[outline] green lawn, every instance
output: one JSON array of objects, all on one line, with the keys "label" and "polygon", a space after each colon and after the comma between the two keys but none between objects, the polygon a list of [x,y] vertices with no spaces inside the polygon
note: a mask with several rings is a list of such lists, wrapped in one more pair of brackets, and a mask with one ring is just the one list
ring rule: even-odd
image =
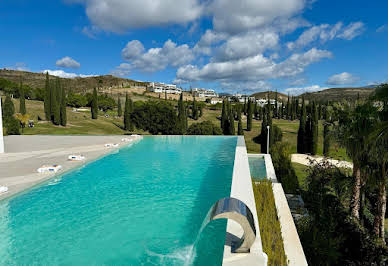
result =
[{"label": "green lawn", "polygon": [[[24,134],[88,134],[92,135],[113,134],[123,134],[126,132],[121,129],[123,125],[123,119],[115,117],[117,112],[113,111],[107,112],[108,118],[104,117],[104,114],[100,112],[100,117],[96,120],[92,120],[90,112],[74,113],[71,108],[67,108],[68,122],[67,127],[55,126],[44,121],[38,121],[38,116],[44,120],[44,115],[43,102],[39,101],[26,100],[27,113],[31,115],[31,119],[34,119],[36,127],[32,128],[26,128]],[[281,128],[283,135],[283,142],[289,143],[291,148],[291,153],[296,153],[297,137],[297,133],[299,126],[299,120],[291,121],[273,119],[273,123]],[[260,144],[255,143],[254,140],[260,133],[261,129],[261,121],[257,120],[253,120],[252,131],[244,131],[244,134],[248,153],[260,153]],[[200,122],[208,120],[219,126],[220,122],[221,110],[211,110],[204,107],[203,116],[196,121],[189,119],[189,126],[193,123]],[[339,147],[336,143],[332,143],[330,153],[334,159],[349,160],[344,148]],[[321,122],[319,125],[319,137],[318,154],[322,156],[323,144],[323,127]],[[147,100],[148,96],[139,95],[135,95],[136,100]],[[15,108],[17,113],[19,108],[19,99],[14,99]],[[246,119],[244,116],[243,121],[243,127],[246,128]],[[135,133],[148,134],[145,132],[136,130]],[[237,131],[237,122],[235,122],[235,127]]]},{"label": "green lawn", "polygon": [[308,168],[309,167],[298,163],[292,163],[292,167],[293,167],[297,176],[299,185],[301,189],[305,191],[307,190],[307,186],[306,179],[308,175],[307,170]]}]

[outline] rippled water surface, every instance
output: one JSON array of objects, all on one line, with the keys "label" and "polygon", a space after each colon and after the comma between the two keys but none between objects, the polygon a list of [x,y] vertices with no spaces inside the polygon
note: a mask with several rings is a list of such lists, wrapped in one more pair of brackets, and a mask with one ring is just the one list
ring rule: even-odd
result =
[{"label": "rippled water surface", "polygon": [[209,208],[219,199],[230,195],[235,149],[237,138],[233,137],[145,137],[140,142],[69,173],[51,180],[47,183],[14,198],[0,202],[0,265],[221,265],[225,232],[226,222],[218,220],[210,223],[198,237],[198,233]]}]

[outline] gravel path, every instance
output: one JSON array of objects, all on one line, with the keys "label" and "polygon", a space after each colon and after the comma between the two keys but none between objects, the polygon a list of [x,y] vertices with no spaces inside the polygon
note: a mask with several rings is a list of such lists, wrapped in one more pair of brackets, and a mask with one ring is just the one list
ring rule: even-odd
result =
[{"label": "gravel path", "polygon": [[[303,154],[292,154],[291,157],[291,161],[297,163],[302,164],[307,166],[311,166],[311,160],[313,164],[319,163],[323,161],[324,159],[324,157],[320,156],[314,156]],[[341,161],[332,159],[327,159],[330,163],[340,168],[346,168],[353,169],[353,163],[345,161]]]}]

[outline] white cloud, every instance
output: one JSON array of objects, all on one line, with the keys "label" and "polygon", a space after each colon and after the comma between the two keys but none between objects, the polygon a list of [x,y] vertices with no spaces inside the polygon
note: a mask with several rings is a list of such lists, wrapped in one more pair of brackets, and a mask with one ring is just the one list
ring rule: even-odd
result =
[{"label": "white cloud", "polygon": [[122,51],[122,58],[130,62],[130,68],[140,70],[146,72],[153,72],[157,71],[162,70],[169,66],[176,67],[187,64],[194,60],[194,56],[193,52],[187,44],[181,45],[179,46],[175,43],[170,40],[166,41],[162,48],[152,48],[146,51],[145,51],[144,47],[140,41],[135,40],[128,43]]},{"label": "white cloud", "polygon": [[305,6],[306,0],[242,0],[238,1],[234,0],[214,0],[210,5],[209,9],[213,16],[213,26],[216,31],[232,33],[234,34],[256,28],[266,26],[278,18],[289,18],[300,12]]},{"label": "white cloud", "polygon": [[86,13],[93,25],[106,31],[119,32],[124,32],[130,29],[137,28],[141,28],[151,26],[157,26],[169,24],[176,24],[185,23],[196,20],[203,13],[203,8],[199,0],[129,0],[71,0],[67,2],[74,2],[83,4],[86,8]]},{"label": "white cloud", "polygon": [[214,61],[224,61],[244,58],[256,55],[262,53],[268,49],[274,48],[278,45],[279,37],[276,33],[268,31],[263,31],[259,32],[248,32],[248,33],[231,37],[222,45],[218,48],[214,57]]},{"label": "white cloud", "polygon": [[16,65],[12,67],[6,67],[4,68],[10,70],[25,71],[30,71],[30,69],[28,68],[26,63],[22,62],[18,62],[14,64]]},{"label": "white cloud", "polygon": [[97,39],[97,34],[101,32],[101,29],[98,27],[94,25],[90,26],[87,26],[83,27],[82,31],[81,31],[82,33],[90,38],[95,39]]},{"label": "white cloud", "polygon": [[321,87],[318,85],[314,85],[305,87],[297,88],[289,88],[285,89],[285,92],[290,94],[291,95],[299,95],[308,92],[312,92],[321,91],[327,89],[326,87]]},{"label": "white cloud", "polygon": [[56,61],[56,66],[66,68],[80,68],[80,63],[79,63],[73,59],[67,56]]},{"label": "white cloud", "polygon": [[360,80],[360,78],[351,74],[347,72],[342,72],[344,73],[337,74],[330,77],[326,83],[329,85],[348,85],[356,83]]},{"label": "white cloud", "polygon": [[109,73],[113,74],[112,75],[120,77],[129,76],[131,72],[131,65],[127,63],[122,63]]},{"label": "white cloud", "polygon": [[318,26],[314,26],[304,31],[295,42],[291,42],[287,43],[287,47],[291,50],[297,48],[304,47],[318,40],[322,43],[338,38],[349,40],[351,40],[362,33],[364,29],[364,24],[361,22],[350,23],[348,26],[344,27],[342,22],[339,22],[334,25],[322,24]]},{"label": "white cloud", "polygon": [[376,32],[380,33],[385,32],[387,32],[388,30],[388,24],[385,24],[383,25],[378,28],[377,28]]},{"label": "white cloud", "polygon": [[362,33],[365,29],[365,27],[364,23],[360,22],[355,22],[353,23],[352,23],[345,28],[344,29],[342,33],[337,36],[340,38],[342,38],[346,40],[351,40],[356,37],[362,34]]},{"label": "white cloud", "polygon": [[305,68],[311,64],[319,61],[324,58],[329,58],[333,55],[329,51],[321,50],[314,48],[302,54],[293,54],[292,56],[280,63],[276,63],[271,59],[260,54],[250,57],[222,62],[210,62],[200,69],[196,66],[190,65],[183,66],[178,69],[176,76],[176,83],[184,83],[196,81],[209,81],[232,82],[262,81],[268,79],[292,77],[304,72]]},{"label": "white cloud", "polygon": [[44,70],[40,72],[43,73],[49,73],[49,75],[55,76],[63,78],[72,78],[81,77],[81,78],[97,76],[98,75],[89,75],[81,74],[69,73],[62,70]]},{"label": "white cloud", "polygon": [[289,82],[289,85],[292,86],[301,86],[307,83],[307,82],[306,78],[298,78],[300,79],[296,79]]}]

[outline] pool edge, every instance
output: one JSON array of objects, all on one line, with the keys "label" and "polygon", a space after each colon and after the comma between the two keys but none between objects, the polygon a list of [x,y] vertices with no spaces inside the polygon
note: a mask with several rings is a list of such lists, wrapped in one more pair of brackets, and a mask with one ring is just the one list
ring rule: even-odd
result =
[{"label": "pool edge", "polygon": [[252,245],[250,253],[232,253],[230,243],[232,237],[235,236],[241,237],[243,233],[242,229],[239,224],[231,220],[228,220],[227,224],[224,249],[223,260],[222,265],[232,266],[247,265],[267,265],[267,255],[263,252],[256,207],[252,184],[248,159],[248,155],[245,143],[245,140],[243,136],[238,136],[236,147],[231,190],[230,197],[236,198],[244,202],[248,206],[252,213],[254,218],[256,230],[256,238],[254,244]]}]

